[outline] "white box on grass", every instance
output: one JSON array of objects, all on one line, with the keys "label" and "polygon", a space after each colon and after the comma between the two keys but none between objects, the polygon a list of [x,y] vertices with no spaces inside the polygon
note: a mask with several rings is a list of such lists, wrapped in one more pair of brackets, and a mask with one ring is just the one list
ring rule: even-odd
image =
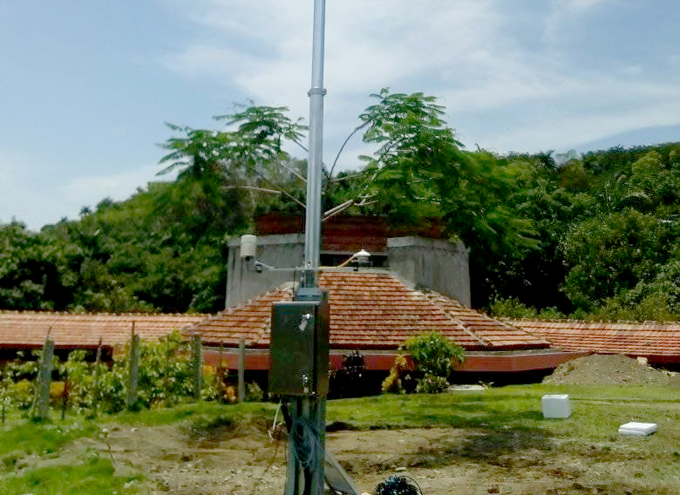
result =
[{"label": "white box on grass", "polygon": [[651,434],[657,431],[657,423],[649,423],[631,422],[620,426],[619,429],[619,434],[627,435],[646,436]]},{"label": "white box on grass", "polygon": [[571,409],[569,395],[565,394],[556,394],[552,395],[544,395],[541,400],[543,414],[544,418],[569,418],[571,415]]}]

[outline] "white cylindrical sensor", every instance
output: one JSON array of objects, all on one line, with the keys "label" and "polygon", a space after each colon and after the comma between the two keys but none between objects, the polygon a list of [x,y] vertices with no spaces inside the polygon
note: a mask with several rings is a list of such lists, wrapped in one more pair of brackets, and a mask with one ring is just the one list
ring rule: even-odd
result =
[{"label": "white cylindrical sensor", "polygon": [[253,235],[244,235],[241,237],[240,256],[242,258],[256,258],[257,240],[257,236]]}]

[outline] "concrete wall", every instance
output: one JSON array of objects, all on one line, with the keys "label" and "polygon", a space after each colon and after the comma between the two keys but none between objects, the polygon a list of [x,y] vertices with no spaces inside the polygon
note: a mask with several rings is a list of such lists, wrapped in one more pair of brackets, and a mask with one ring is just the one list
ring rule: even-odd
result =
[{"label": "concrete wall", "polygon": [[[397,275],[417,288],[427,288],[450,296],[467,305],[471,304],[468,251],[462,243],[453,244],[446,241],[411,236],[387,239],[389,269]],[[226,308],[237,306],[255,297],[277,288],[283,283],[295,281],[293,271],[264,271],[260,273],[248,269],[246,262],[240,258],[240,239],[229,241],[228,272]],[[304,259],[304,234],[283,234],[279,235],[257,236],[258,250],[257,259],[265,264],[278,268],[302,266]]]},{"label": "concrete wall", "polygon": [[453,244],[446,241],[416,237],[399,237],[387,239],[389,269],[403,279],[411,283],[417,288],[427,288],[452,297],[464,304],[470,306],[471,300],[468,251],[462,243]]},{"label": "concrete wall", "polygon": [[[240,257],[240,239],[229,241],[227,293],[226,294],[226,309],[246,302],[255,297],[277,288],[285,282],[292,282],[294,275],[293,271],[264,271],[260,273],[248,269],[247,263]],[[304,258],[304,234],[285,234],[281,235],[257,236],[257,260],[276,268],[297,267],[302,266]]]}]

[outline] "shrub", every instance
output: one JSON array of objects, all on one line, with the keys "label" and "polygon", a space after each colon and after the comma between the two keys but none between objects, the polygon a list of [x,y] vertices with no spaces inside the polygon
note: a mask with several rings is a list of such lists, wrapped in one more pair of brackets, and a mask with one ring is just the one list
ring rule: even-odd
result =
[{"label": "shrub", "polygon": [[12,385],[9,392],[9,395],[13,404],[20,410],[29,410],[32,404],[34,397],[34,383],[26,379],[22,379]]},{"label": "shrub", "polygon": [[[433,332],[413,337],[407,340],[397,356],[388,376],[382,383],[382,391],[392,393],[441,393],[449,386],[447,379],[452,369],[454,363],[461,363],[464,359],[464,349],[440,334]],[[403,349],[409,354],[413,365],[413,369],[409,368]]]},{"label": "shrub", "polygon": [[415,390],[414,380],[411,371],[408,367],[408,363],[400,348],[400,350],[398,354],[387,378],[382,383],[382,391],[389,393],[408,393]]},{"label": "shrub", "polygon": [[438,376],[427,374],[421,378],[417,380],[416,393],[424,393],[428,394],[437,393],[442,393],[449,387],[449,383],[445,377]]},{"label": "shrub", "polygon": [[156,405],[174,405],[180,402],[185,398],[193,396],[193,364],[188,342],[184,341],[178,330],[173,332],[157,341],[140,341],[140,363],[138,371],[138,394],[144,406],[149,407]]},{"label": "shrub", "polygon": [[488,309],[489,313],[493,316],[516,318],[537,318],[537,312],[535,308],[526,306],[526,305],[515,298],[506,298],[508,299],[496,298]]},{"label": "shrub", "polygon": [[[66,387],[66,408],[80,413],[93,414],[97,411],[111,414],[123,411],[126,407],[129,377],[129,357],[130,343],[122,351],[114,354],[112,363],[95,363],[87,360],[86,351],[73,350],[66,361],[57,363],[56,369],[64,381],[52,382],[50,391],[54,403],[58,403]],[[177,331],[157,341],[141,341],[137,392],[138,400],[133,409],[169,406],[194,399],[194,366],[190,346]],[[35,381],[39,365],[37,360],[24,361],[24,354],[19,352],[19,358],[0,367],[0,406],[29,410],[32,405],[35,395]],[[229,369],[223,362],[217,371],[213,366],[203,365],[201,399],[235,402],[236,396],[233,388],[225,389],[225,379]],[[249,400],[262,400],[263,394],[257,385],[250,384],[248,390]],[[41,355],[39,351],[33,353],[33,357]]]},{"label": "shrub", "polygon": [[246,384],[246,396],[245,400],[252,402],[260,402],[263,400],[264,396],[263,390],[261,388],[255,381],[250,383]]},{"label": "shrub", "polygon": [[330,370],[329,374],[331,382],[330,387],[334,397],[357,397],[365,394],[367,389],[364,379],[365,364],[363,355],[359,351],[355,350],[344,356],[342,367],[337,370]]},{"label": "shrub", "polygon": [[464,359],[464,349],[436,332],[433,332],[410,338],[406,342],[405,347],[411,358],[415,367],[416,372],[423,375],[429,375],[439,376],[447,378],[451,371],[453,362],[462,363]]}]

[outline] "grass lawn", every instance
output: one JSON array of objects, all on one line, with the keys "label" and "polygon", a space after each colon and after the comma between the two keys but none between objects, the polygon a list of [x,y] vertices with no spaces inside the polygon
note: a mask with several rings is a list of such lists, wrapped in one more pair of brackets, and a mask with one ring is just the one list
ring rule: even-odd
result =
[{"label": "grass lawn", "polygon": [[[328,408],[327,423],[341,422],[352,428],[363,429],[441,426],[467,428],[537,430],[553,436],[566,436],[591,441],[603,440],[617,433],[619,425],[630,421],[655,422],[659,424],[659,432],[654,438],[664,438],[665,434],[680,435],[680,390],[629,386],[527,385],[487,389],[483,391],[465,391],[436,395],[387,395],[356,399],[348,399],[330,402]],[[573,417],[565,420],[543,420],[540,399],[544,394],[570,394]]]},{"label": "grass lawn", "polygon": [[[480,439],[469,455],[511,456],[520,449],[559,450],[583,458],[584,463],[631,465],[631,476],[653,476],[659,493],[680,493],[680,391],[674,389],[626,386],[527,385],[433,395],[387,395],[365,398],[328,401],[327,423],[338,429],[365,430],[446,427],[474,432]],[[182,430],[223,428],[245,422],[258,423],[271,422],[276,410],[276,404],[252,403],[225,405],[203,403],[185,405],[167,409],[105,417],[96,422],[75,418],[43,424],[25,422],[0,428],[0,494],[125,494],[148,493],[148,473],[131,470],[125,472],[115,469],[105,450],[88,447],[88,440],[106,442],[106,430],[118,427],[169,427],[182,424]],[[564,420],[544,420],[541,413],[540,396],[550,393],[568,393],[572,400],[572,417]],[[653,422],[658,424],[658,433],[646,438],[621,438],[617,433],[619,425],[630,421]]]}]

